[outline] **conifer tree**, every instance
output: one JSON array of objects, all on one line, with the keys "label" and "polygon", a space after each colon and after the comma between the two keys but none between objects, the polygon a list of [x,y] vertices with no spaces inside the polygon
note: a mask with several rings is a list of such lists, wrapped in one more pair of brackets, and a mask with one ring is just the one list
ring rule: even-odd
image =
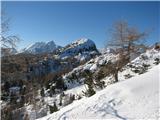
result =
[{"label": "conifer tree", "polygon": [[84,83],[87,84],[88,88],[85,93],[84,91],[84,94],[88,97],[89,97],[95,94],[96,93],[94,89],[93,90],[94,82],[93,84],[92,74],[89,70],[85,70],[86,79]]},{"label": "conifer tree", "polygon": [[43,86],[40,92],[41,96],[44,97],[45,95]]}]

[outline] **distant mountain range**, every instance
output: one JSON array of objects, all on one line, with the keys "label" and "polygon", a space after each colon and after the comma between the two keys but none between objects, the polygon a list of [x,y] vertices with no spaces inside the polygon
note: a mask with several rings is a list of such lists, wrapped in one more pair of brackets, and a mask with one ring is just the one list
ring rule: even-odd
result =
[{"label": "distant mountain range", "polygon": [[52,52],[57,49],[62,47],[57,45],[56,45],[54,41],[50,41],[46,43],[44,42],[37,42],[33,44],[32,44],[25,48],[21,50],[21,54],[22,52],[36,54],[44,53],[48,53]]},{"label": "distant mountain range", "polygon": [[82,38],[77,40],[63,47],[56,45],[54,41],[44,42],[37,42],[28,46],[29,47],[24,48],[19,51],[16,51],[16,49],[12,50],[10,49],[6,51],[6,49],[1,52],[5,54],[1,56],[9,55],[7,54],[9,50],[10,55],[11,54],[27,53],[35,55],[38,54],[43,54],[45,53],[49,55],[53,56],[58,59],[64,59],[62,60],[71,59],[76,59],[76,62],[88,61],[89,59],[93,58],[97,55],[98,55],[102,54],[97,49],[95,43],[91,40],[87,38]]},{"label": "distant mountain range", "polygon": [[54,53],[58,55],[59,57],[64,59],[65,58],[81,55],[83,55],[84,57],[84,55],[88,56],[88,54],[93,54],[98,53],[98,51],[95,44],[92,40],[86,38],[83,38],[79,39],[63,47],[62,47],[58,45],[56,45],[54,41],[50,41],[46,43],[44,42],[37,42],[33,44],[32,44],[25,48],[20,51],[20,53],[29,53],[33,54],[50,53]]}]

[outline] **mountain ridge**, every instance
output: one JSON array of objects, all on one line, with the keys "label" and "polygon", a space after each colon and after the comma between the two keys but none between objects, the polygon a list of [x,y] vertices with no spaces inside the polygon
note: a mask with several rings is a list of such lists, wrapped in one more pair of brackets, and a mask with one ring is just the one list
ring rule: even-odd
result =
[{"label": "mountain ridge", "polygon": [[32,44],[31,44],[25,48],[24,47],[21,51],[22,54],[22,52],[36,54],[44,53],[48,53],[52,52],[57,49],[61,47],[61,46],[54,44],[56,43],[52,40],[53,41],[45,42],[36,42]]}]

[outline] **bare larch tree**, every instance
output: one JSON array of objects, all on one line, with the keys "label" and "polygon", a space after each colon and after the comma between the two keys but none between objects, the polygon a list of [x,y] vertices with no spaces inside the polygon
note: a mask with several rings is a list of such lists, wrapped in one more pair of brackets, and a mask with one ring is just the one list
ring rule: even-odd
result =
[{"label": "bare larch tree", "polygon": [[107,46],[107,47],[111,47],[114,48],[114,49],[118,55],[118,60],[113,64],[112,71],[113,76],[114,74],[115,82],[118,82],[118,71],[125,65],[129,62],[131,61],[133,54],[135,54],[139,53],[141,49],[145,50],[146,46],[144,43],[144,41],[146,37],[148,34],[145,32],[141,32],[135,27],[129,26],[129,24],[125,21],[117,21],[113,26],[110,32],[111,32],[111,38],[108,43]]},{"label": "bare larch tree", "polygon": [[15,50],[17,42],[21,41],[20,40],[19,37],[18,37],[15,35],[8,35],[9,28],[9,24],[10,20],[8,16],[7,16],[5,11],[2,7],[1,16],[1,32],[0,34],[1,38],[0,36],[1,48],[1,52],[7,55],[8,54],[10,53],[10,50],[14,48]]}]

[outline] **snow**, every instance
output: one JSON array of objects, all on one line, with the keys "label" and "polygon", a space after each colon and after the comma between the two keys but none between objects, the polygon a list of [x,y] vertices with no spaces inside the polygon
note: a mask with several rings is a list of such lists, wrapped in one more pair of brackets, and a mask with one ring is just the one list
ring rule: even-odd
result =
[{"label": "snow", "polygon": [[20,51],[21,52],[26,52],[36,54],[48,52],[51,52],[56,49],[60,47],[60,46],[57,45],[53,42],[55,41],[50,41],[46,43],[44,42],[37,42],[33,44],[31,44],[27,47]]},{"label": "snow", "polygon": [[68,89],[68,90],[64,92],[67,94],[73,94],[74,93],[76,95],[81,95],[83,90],[84,92],[86,89],[86,85],[80,85],[75,87],[72,86],[72,89]]},{"label": "snow", "polygon": [[49,115],[38,120],[48,120],[79,119],[100,119],[121,120],[138,120],[142,119],[147,120],[158,120],[159,107],[159,103],[158,99],[159,95],[159,75],[160,65],[156,65],[158,66],[155,66],[147,72],[143,74],[133,77],[124,81],[119,82],[108,86],[103,90],[98,92],[93,96],[89,98],[82,98],[81,100],[75,101],[71,104],[59,110],[59,111]]},{"label": "snow", "polygon": [[97,65],[95,64],[94,63],[90,69],[92,71],[98,70],[97,69]]},{"label": "snow", "polygon": [[83,44],[87,42],[89,43],[93,43],[94,45],[93,41],[90,40],[86,38],[82,38],[78,40],[77,40],[71,43],[73,44],[77,44],[78,45]]},{"label": "snow", "polygon": [[35,120],[36,118],[36,113],[34,109],[33,110],[33,105],[30,105],[26,107],[26,110],[29,116],[29,119],[31,120]]},{"label": "snow", "polygon": [[[84,57],[88,57],[86,56],[90,57],[91,54],[95,55],[99,53],[98,52],[96,48],[95,44],[92,40],[85,38],[81,38],[83,39],[75,40],[77,41],[70,43],[72,44],[69,44],[66,46],[60,49],[61,52],[60,57],[60,58],[64,58],[70,56],[75,56],[80,53],[83,54],[80,56]],[[83,57],[82,61],[84,59]]]}]

